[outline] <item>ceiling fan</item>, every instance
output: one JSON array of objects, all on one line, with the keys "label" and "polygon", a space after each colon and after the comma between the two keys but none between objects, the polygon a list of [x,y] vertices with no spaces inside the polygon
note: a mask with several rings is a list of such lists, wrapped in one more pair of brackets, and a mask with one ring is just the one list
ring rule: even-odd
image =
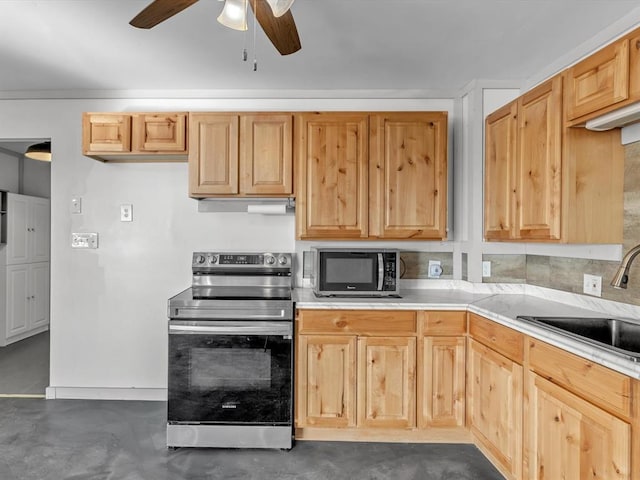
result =
[{"label": "ceiling fan", "polygon": [[[281,55],[289,55],[301,49],[301,45],[294,19],[289,8],[294,0],[247,0],[251,7],[258,22],[269,39]],[[131,25],[138,28],[149,29],[164,21],[197,2],[199,0],[155,0],[130,21]],[[229,0],[225,0],[225,9],[228,2],[234,3]]]}]

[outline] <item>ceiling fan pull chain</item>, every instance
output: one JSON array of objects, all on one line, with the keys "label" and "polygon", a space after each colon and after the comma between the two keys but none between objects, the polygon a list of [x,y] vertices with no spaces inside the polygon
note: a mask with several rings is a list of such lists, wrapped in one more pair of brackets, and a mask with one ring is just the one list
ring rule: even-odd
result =
[{"label": "ceiling fan pull chain", "polygon": [[254,0],[254,6],[253,10],[254,14],[253,23],[253,49],[254,53],[253,70],[254,72],[257,71],[257,60],[256,39],[256,30],[257,18],[255,12],[257,11],[256,8],[256,4],[257,0]]},{"label": "ceiling fan pull chain", "polygon": [[[243,51],[242,55],[243,61],[247,62],[248,56],[247,43],[248,29],[243,31]],[[248,6],[247,2],[250,0],[245,0],[244,3],[244,11],[247,12],[248,10],[247,8]]]}]

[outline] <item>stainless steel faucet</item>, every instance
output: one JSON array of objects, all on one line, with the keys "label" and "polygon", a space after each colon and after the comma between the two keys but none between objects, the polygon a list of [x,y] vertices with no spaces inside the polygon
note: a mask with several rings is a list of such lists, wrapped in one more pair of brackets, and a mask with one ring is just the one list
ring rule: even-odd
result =
[{"label": "stainless steel faucet", "polygon": [[610,284],[613,288],[622,288],[626,289],[628,281],[628,275],[631,264],[637,255],[640,254],[640,244],[629,250],[622,260],[620,265]]}]

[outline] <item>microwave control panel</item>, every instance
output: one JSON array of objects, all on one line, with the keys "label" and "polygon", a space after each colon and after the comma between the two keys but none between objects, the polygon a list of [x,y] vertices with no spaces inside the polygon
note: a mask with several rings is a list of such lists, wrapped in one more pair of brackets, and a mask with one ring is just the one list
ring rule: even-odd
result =
[{"label": "microwave control panel", "polygon": [[397,261],[399,256],[394,253],[383,253],[384,261],[384,281],[383,290],[392,291],[396,289],[397,275]]}]

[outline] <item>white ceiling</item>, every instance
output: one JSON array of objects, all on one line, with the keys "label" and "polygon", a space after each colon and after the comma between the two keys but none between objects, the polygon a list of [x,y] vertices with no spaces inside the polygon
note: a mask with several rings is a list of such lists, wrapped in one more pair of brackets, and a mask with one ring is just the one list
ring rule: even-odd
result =
[{"label": "white ceiling", "polygon": [[[138,30],[127,23],[152,0],[0,0],[0,95],[29,95],[29,91],[71,90],[284,89],[371,89],[456,91],[474,79],[525,80],[594,37],[599,31],[630,15],[640,16],[637,0],[296,0],[292,7],[303,49],[291,56],[280,56],[259,30],[256,40],[258,71],[252,71],[253,43],[251,30],[246,34],[225,28],[215,20],[223,4],[216,0],[202,0],[151,30]],[[249,63],[240,60],[244,43],[249,47]]]}]

